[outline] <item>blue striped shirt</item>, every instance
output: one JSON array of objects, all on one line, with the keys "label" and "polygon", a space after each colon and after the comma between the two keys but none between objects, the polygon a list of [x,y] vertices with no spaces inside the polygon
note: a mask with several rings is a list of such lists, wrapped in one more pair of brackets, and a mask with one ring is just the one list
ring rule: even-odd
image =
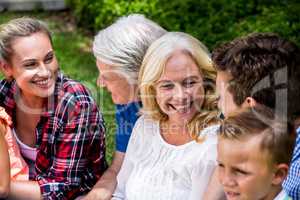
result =
[{"label": "blue striped shirt", "polygon": [[296,141],[294,150],[291,165],[289,171],[288,177],[286,179],[283,184],[283,187],[284,189],[290,197],[295,200],[300,200],[300,127],[298,127]]}]

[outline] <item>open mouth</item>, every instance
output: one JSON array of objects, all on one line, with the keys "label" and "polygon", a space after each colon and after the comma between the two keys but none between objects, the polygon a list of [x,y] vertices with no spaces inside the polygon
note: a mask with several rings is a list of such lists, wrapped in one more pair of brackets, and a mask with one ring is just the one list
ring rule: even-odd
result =
[{"label": "open mouth", "polygon": [[227,199],[234,199],[238,197],[239,195],[239,193],[228,191],[226,192],[225,192]]},{"label": "open mouth", "polygon": [[46,78],[48,79],[36,80],[38,81],[34,81],[32,82],[40,87],[45,88],[46,88],[50,87],[52,83],[52,79],[50,78]]},{"label": "open mouth", "polygon": [[183,114],[189,112],[193,104],[193,101],[183,104],[168,104],[168,107],[173,110],[179,113]]}]

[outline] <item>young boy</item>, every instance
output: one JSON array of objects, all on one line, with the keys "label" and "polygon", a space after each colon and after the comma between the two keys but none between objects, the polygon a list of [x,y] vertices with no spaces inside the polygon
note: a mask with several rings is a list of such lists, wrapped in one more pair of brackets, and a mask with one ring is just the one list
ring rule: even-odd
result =
[{"label": "young boy", "polygon": [[248,108],[242,112],[235,112],[228,115],[221,125],[218,137],[218,170],[219,180],[223,187],[228,200],[280,200],[285,200],[290,199],[282,188],[281,184],[287,176],[295,139],[295,135],[294,128],[281,121],[275,120],[269,109],[252,109]]},{"label": "young boy", "polygon": [[[299,127],[300,123],[300,49],[293,43],[274,34],[268,33],[255,33],[232,41],[222,45],[213,51],[212,55],[212,59],[217,70],[217,77],[216,84],[219,95],[219,100],[218,104],[224,115],[227,116],[232,112],[243,108],[252,107],[256,105],[264,105],[273,109],[276,114],[286,118],[293,123],[295,128]],[[300,127],[297,130],[297,138],[289,173],[289,174],[283,185],[285,191],[294,199],[300,199]]]}]

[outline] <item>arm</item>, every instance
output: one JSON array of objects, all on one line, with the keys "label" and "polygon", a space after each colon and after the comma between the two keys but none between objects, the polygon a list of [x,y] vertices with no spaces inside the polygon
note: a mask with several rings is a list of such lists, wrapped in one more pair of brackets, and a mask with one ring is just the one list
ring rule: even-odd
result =
[{"label": "arm", "polygon": [[84,199],[85,200],[110,200],[115,189],[117,184],[117,175],[120,170],[121,167],[125,156],[125,153],[117,151],[116,150],[111,166],[105,172],[103,175],[93,188]]},{"label": "arm", "polygon": [[42,199],[42,196],[40,191],[40,187],[37,181],[11,181],[10,192],[8,196],[8,199],[12,200],[15,199],[24,199],[25,196],[27,200],[38,200]]},{"label": "arm", "polygon": [[8,194],[10,185],[10,164],[7,146],[6,141],[4,136],[6,132],[6,128],[5,127],[1,122],[0,127],[0,156],[1,160],[0,165],[0,175],[1,173],[0,180],[0,198],[6,198]]},{"label": "arm", "polygon": [[135,124],[130,137],[126,152],[122,166],[117,176],[117,186],[113,194],[113,196],[112,200],[122,200],[126,199],[126,185],[131,173],[134,166],[133,159],[133,155],[135,154],[137,145],[142,145],[141,141],[141,137],[143,137],[141,133],[141,132],[146,128],[142,126],[144,125],[143,117],[140,117]]}]

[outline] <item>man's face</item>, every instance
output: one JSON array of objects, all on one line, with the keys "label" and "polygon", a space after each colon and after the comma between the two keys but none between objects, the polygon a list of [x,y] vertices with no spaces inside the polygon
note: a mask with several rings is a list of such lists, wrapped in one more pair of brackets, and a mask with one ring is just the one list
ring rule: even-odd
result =
[{"label": "man's face", "polygon": [[234,101],[233,96],[229,90],[228,91],[229,85],[231,83],[229,83],[232,78],[230,74],[228,72],[224,71],[219,71],[217,72],[216,85],[216,91],[219,97],[218,98],[218,106],[221,111],[225,117],[228,116],[229,113],[235,111],[240,108]]}]

